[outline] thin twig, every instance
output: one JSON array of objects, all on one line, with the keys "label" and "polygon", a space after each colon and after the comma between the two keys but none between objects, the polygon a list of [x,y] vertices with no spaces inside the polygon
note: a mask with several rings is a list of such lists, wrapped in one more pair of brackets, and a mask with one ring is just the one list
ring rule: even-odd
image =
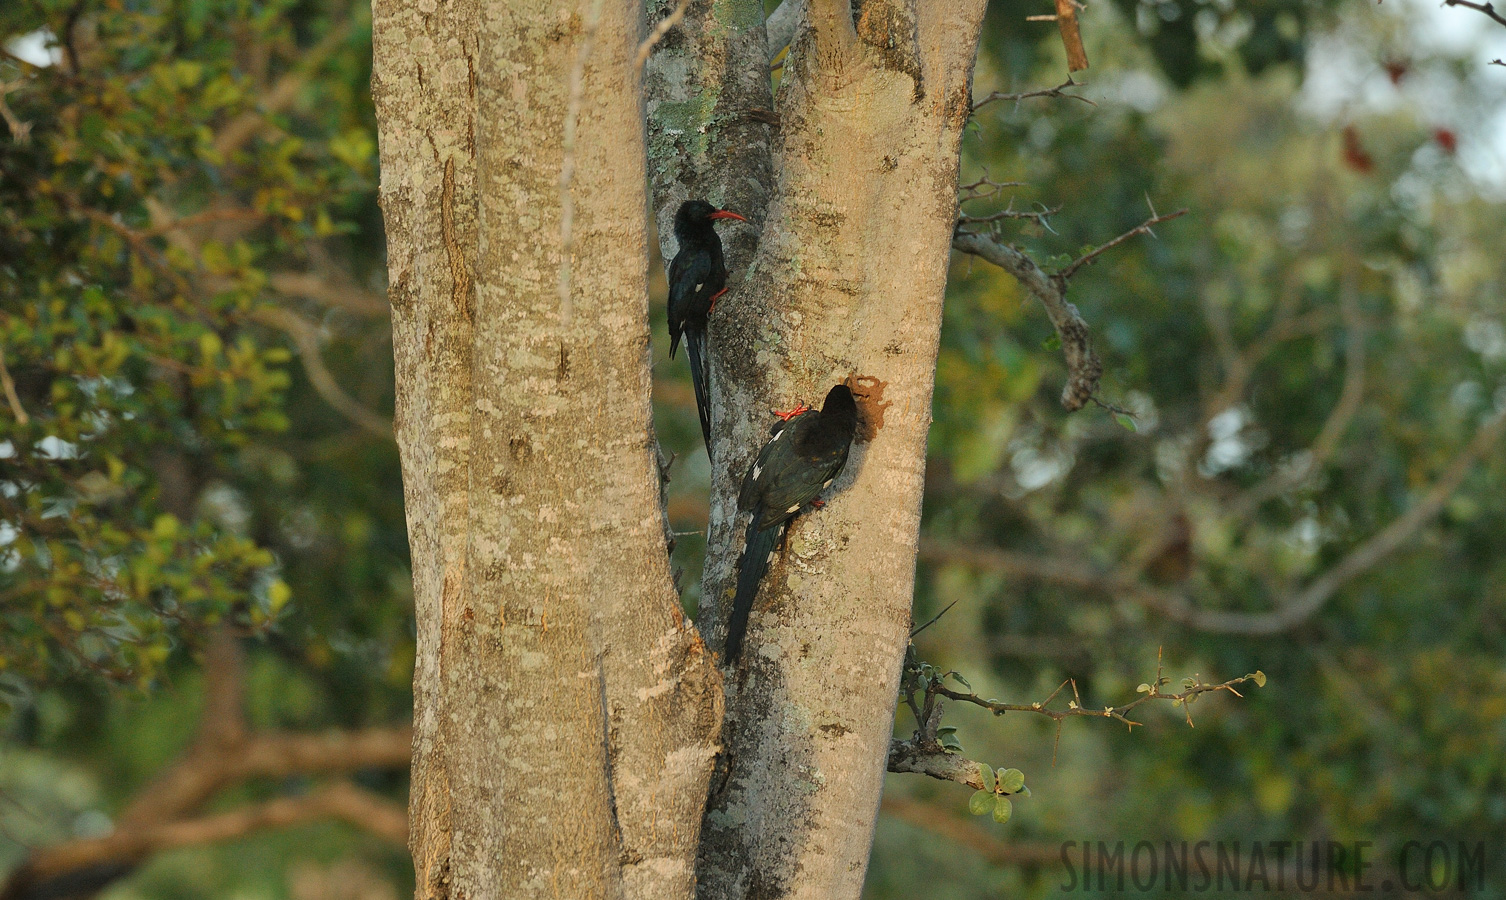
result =
[{"label": "thin twig", "polygon": [[1050,227],[1048,219],[1059,212],[1061,207],[1047,207],[1043,204],[1037,204],[1041,209],[1034,211],[1021,211],[1013,209],[1013,199],[1006,209],[989,214],[978,216],[966,214],[959,215],[959,225],[982,224],[990,224],[998,221],[1011,219],[1018,220],[1030,220],[1055,233]]},{"label": "thin twig", "polygon": [[1461,6],[1481,12],[1501,25],[1506,26],[1506,18],[1496,11],[1491,2],[1480,4],[1466,0],[1444,0],[1444,6]]},{"label": "thin twig", "polygon": [[992,699],[985,699],[972,692],[963,693],[938,685],[937,692],[953,700],[971,703],[1001,715],[1007,712],[1024,712],[1042,715],[1058,722],[1075,717],[1113,718],[1131,727],[1145,724],[1128,718],[1127,714],[1141,705],[1155,701],[1164,701],[1183,707],[1189,727],[1193,724],[1187,707],[1189,701],[1204,693],[1227,691],[1241,697],[1235,686],[1248,682],[1264,681],[1264,675],[1257,672],[1216,684],[1203,683],[1197,675],[1184,680],[1184,690],[1176,693],[1164,693],[1159,688],[1169,680],[1161,676],[1159,660],[1156,684],[1147,684],[1149,691],[1137,699],[1121,705],[1100,708],[1084,708],[1074,680],[1063,683],[1073,685],[1074,697],[1066,710],[1048,708],[1049,700],[1026,704],[1014,704]]},{"label": "thin twig", "polygon": [[1143,234],[1153,234],[1152,227],[1187,214],[1189,210],[1184,208],[1172,213],[1163,215],[1155,215],[1152,207],[1152,216],[1144,222],[1104,244],[1081,256],[1056,273],[1054,277],[1064,281],[1068,280],[1079,270],[1105,252],[1134,237]]},{"label": "thin twig", "polygon": [[1082,96],[1065,92],[1068,87],[1085,86],[1069,76],[1062,84],[1054,88],[1040,89],[1016,93],[995,91],[975,103],[971,112],[976,113],[985,106],[996,101],[1012,101],[1017,104],[1026,99],[1050,97],[1079,100],[1091,106],[1097,106],[1094,102]]},{"label": "thin twig", "polygon": [[232,208],[228,209],[212,209],[189,215],[179,219],[161,224],[140,232],[143,237],[156,237],[174,231],[192,228],[212,222],[227,221],[259,221],[269,218],[266,214],[255,210]]},{"label": "thin twig", "polygon": [[649,34],[639,45],[634,65],[634,76],[641,72],[654,47],[665,35],[670,30],[682,20],[693,0],[679,0],[674,10],[654,25]]},{"label": "thin twig", "polygon": [[910,637],[912,639],[929,627],[941,618],[955,606],[958,600],[954,600],[924,624],[916,628],[911,632]]},{"label": "thin twig", "polygon": [[18,424],[24,426],[28,424],[30,420],[19,399],[14,382],[5,361],[4,349],[0,347],[0,384],[3,388],[7,401]]},{"label": "thin twig", "polygon": [[369,410],[347,394],[325,365],[320,351],[319,330],[315,324],[288,310],[276,307],[263,307],[253,312],[253,318],[284,331],[293,339],[311,384],[328,404],[356,425],[379,437],[389,440],[394,436],[391,421]]}]

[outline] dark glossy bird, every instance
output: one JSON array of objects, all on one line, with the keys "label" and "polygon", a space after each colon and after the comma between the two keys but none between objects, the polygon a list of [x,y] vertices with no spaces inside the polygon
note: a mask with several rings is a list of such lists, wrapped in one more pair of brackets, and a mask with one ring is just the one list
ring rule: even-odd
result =
[{"label": "dark glossy bird", "polygon": [[668,268],[668,321],[671,344],[670,357],[674,356],[682,335],[686,341],[696,402],[708,456],[710,452],[709,359],[706,352],[707,320],[717,298],[726,291],[727,276],[720,239],[714,228],[714,221],[721,219],[747,220],[739,214],[718,208],[703,200],[690,200],[682,204],[676,213],[673,229],[680,248]]},{"label": "dark glossy bird", "polygon": [[801,406],[787,413],[777,413],[781,419],[772,430],[772,435],[745,476],[739,496],[739,511],[750,515],[726,640],[726,660],[734,663],[739,656],[751,609],[770,556],[793,515],[814,500],[838,475],[845,464],[856,429],[857,411],[854,395],[846,385],[838,384],[829,391],[819,411]]}]

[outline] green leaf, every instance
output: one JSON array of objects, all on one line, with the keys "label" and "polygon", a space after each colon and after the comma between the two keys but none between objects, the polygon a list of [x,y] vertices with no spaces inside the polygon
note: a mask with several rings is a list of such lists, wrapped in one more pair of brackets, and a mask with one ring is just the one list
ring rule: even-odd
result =
[{"label": "green leaf", "polygon": [[1137,432],[1137,426],[1133,417],[1126,414],[1116,414],[1115,418],[1117,423],[1126,429],[1131,432]]},{"label": "green leaf", "polygon": [[1025,777],[1022,771],[1016,768],[1009,768],[998,774],[997,779],[999,791],[1005,793],[1017,793],[1024,787]]},{"label": "green leaf", "polygon": [[1042,348],[1049,351],[1055,351],[1060,349],[1062,345],[1059,335],[1053,335],[1042,342]]},{"label": "green leaf", "polygon": [[1000,824],[1004,824],[1008,822],[1012,815],[1012,802],[1006,797],[1001,796],[996,798],[992,812],[994,821]]},{"label": "green leaf", "polygon": [[963,686],[969,690],[973,690],[969,682],[959,673],[952,671],[946,674],[951,677]]},{"label": "green leaf", "polygon": [[951,752],[962,752],[963,748],[956,736],[951,734],[940,737],[940,742],[944,750]]},{"label": "green leaf", "polygon": [[274,615],[279,612],[291,597],[291,588],[283,581],[279,579],[272,582],[268,587],[267,594],[269,611]]},{"label": "green leaf", "polygon": [[980,776],[984,790],[991,792],[995,791],[996,781],[994,771],[990,765],[980,763]]},{"label": "green leaf", "polygon": [[978,790],[971,796],[968,806],[969,812],[974,815],[984,815],[992,808],[996,808],[995,803],[996,796],[992,790]]},{"label": "green leaf", "polygon": [[1251,677],[1258,687],[1264,687],[1267,681],[1267,677],[1263,671],[1257,670]]}]

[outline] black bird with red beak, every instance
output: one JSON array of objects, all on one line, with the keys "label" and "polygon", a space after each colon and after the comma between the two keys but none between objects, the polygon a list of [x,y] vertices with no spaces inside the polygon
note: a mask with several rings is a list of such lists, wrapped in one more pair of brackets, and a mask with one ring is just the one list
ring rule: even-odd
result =
[{"label": "black bird with red beak", "polygon": [[751,515],[739,564],[737,587],[729,620],[725,649],[727,663],[736,663],[759,584],[768,567],[769,558],[790,520],[807,504],[822,505],[817,496],[836,479],[845,464],[856,429],[857,411],[854,395],[846,385],[839,384],[830,389],[819,411],[801,405],[781,416],[772,429],[772,435],[745,476],[739,496],[739,511]]},{"label": "black bird with red beak", "polygon": [[698,412],[708,455],[710,451],[709,361],[706,351],[707,320],[717,298],[726,291],[727,276],[720,239],[714,228],[714,221],[721,219],[747,220],[739,214],[718,208],[703,200],[689,200],[680,206],[675,216],[674,231],[680,248],[668,268],[668,323],[671,340],[670,357],[674,356],[682,335],[686,342]]}]

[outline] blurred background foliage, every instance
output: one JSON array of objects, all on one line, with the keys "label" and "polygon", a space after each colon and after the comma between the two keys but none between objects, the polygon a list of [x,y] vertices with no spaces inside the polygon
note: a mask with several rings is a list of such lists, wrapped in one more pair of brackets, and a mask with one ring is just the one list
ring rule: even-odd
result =
[{"label": "blurred background foliage", "polygon": [[[1131,701],[1163,648],[1168,676],[1218,681],[1262,668],[1266,688],[1202,699],[1189,730],[1179,709],[1141,707],[1146,729],[1072,720],[1057,738],[1050,721],[951,706],[947,718],[971,757],[1024,770],[1034,791],[1005,826],[967,818],[965,789],[890,775],[868,892],[877,898],[1051,896],[1064,881],[1057,850],[1062,840],[1373,840],[1383,866],[1404,839],[1490,841],[1492,890],[1506,890],[1506,553],[1506,465],[1498,418],[1505,407],[1506,69],[1485,65],[1506,32],[1470,10],[1303,0],[1116,0],[1083,13],[1091,68],[1080,96],[987,105],[964,142],[964,177],[1020,183],[968,212],[1059,209],[1044,224],[1006,219],[996,232],[1050,269],[1161,211],[1192,211],[1107,254],[1071,282],[1107,370],[1102,397],[1135,413],[1132,430],[1101,409],[1062,411],[1063,362],[1041,308],[1009,276],[978,259],[954,258],[938,373],[916,620],[958,604],[916,641],[921,658],[962,672],[982,695],[1029,703],[1074,677],[1089,706]],[[0,868],[18,867],[31,849],[107,834],[198,739],[216,704],[206,649],[232,635],[244,658],[233,667],[249,733],[367,732],[404,725],[411,707],[412,628],[400,476],[389,424],[392,390],[370,77],[369,11],[341,0],[25,0],[0,5],[0,330],[5,395],[0,398]],[[109,898],[383,898],[411,893],[406,851],[390,835],[326,819],[147,854],[125,871],[92,873]],[[669,496],[689,610],[696,606],[708,473],[683,365],[666,359],[661,281],[654,286],[656,428],[675,462]],[[1062,45],[1039,4],[994,0],[975,92],[1051,87],[1063,81]],[[204,802],[206,816],[315,792],[318,772],[241,778]],[[405,767],[372,764],[349,775],[363,793],[402,804]]]}]

